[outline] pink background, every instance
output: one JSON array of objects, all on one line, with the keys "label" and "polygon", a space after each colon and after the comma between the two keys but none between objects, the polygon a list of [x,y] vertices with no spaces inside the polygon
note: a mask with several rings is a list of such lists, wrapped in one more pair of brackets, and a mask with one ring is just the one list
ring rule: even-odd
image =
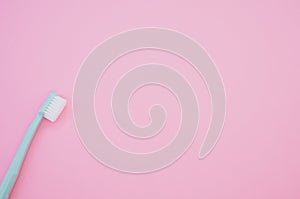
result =
[{"label": "pink background", "polygon": [[[56,91],[68,100],[68,105],[58,121],[54,124],[44,121],[35,137],[23,166],[20,176],[10,198],[167,198],[204,198],[208,199],[227,198],[235,199],[242,198],[286,198],[293,199],[300,198],[300,158],[299,154],[300,144],[300,93],[300,63],[299,59],[300,45],[300,4],[297,0],[263,1],[249,1],[244,3],[236,1],[152,1],[53,1],[14,1],[2,0],[0,4],[0,87],[2,93],[0,107],[0,179],[2,179],[29,123],[50,91]],[[165,131],[153,140],[140,142],[128,138],[117,131],[108,106],[109,98],[100,99],[99,93],[103,92],[108,94],[118,77],[133,65],[153,61],[169,63],[189,80],[196,92],[201,110],[201,119],[198,135],[191,147],[176,163],[165,169],[145,175],[133,175],[118,172],[102,165],[89,155],[81,143],[73,121],[71,104],[73,86],[82,61],[96,45],[113,34],[130,29],[144,26],[156,26],[174,29],[187,34],[203,45],[215,62],[223,77],[227,94],[227,116],[222,136],[212,153],[205,160],[198,160],[197,155],[208,125],[210,109],[207,91],[200,77],[195,74],[189,65],[180,64],[173,55],[154,52],[143,52],[135,53],[113,65],[100,82],[96,97],[96,110],[99,122],[103,123],[114,143],[133,151],[148,151],[164,145],[173,136],[178,124],[178,107],[172,95],[163,89],[151,86],[141,90],[135,95],[130,103],[130,110],[135,121],[143,126],[148,120],[146,109],[153,103],[158,102],[165,105],[169,115]]]}]

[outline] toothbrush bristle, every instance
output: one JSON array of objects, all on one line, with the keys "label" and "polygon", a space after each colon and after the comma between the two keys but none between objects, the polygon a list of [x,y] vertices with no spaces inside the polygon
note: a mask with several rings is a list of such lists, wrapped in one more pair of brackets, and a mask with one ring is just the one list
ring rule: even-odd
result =
[{"label": "toothbrush bristle", "polygon": [[51,101],[47,107],[44,113],[44,117],[52,122],[56,121],[56,120],[60,114],[63,110],[66,104],[66,100],[63,98],[59,96],[55,96]]}]

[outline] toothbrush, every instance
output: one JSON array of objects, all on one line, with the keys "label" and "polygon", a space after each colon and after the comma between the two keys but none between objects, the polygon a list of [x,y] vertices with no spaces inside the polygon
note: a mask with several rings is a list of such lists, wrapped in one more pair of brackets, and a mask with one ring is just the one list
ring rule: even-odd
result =
[{"label": "toothbrush", "polygon": [[21,143],[7,172],[4,178],[0,187],[0,199],[6,199],[8,198],[13,187],[20,172],[22,164],[28,149],[37,129],[43,118],[45,118],[53,122],[57,119],[66,104],[66,100],[59,96],[55,93],[50,93],[48,97],[44,103],[41,107],[38,113],[26,132]]}]

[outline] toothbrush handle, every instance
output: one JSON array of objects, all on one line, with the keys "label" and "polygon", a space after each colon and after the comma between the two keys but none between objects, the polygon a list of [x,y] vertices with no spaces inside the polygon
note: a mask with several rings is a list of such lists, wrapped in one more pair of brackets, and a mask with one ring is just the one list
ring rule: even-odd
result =
[{"label": "toothbrush handle", "polygon": [[19,174],[23,161],[25,157],[30,144],[35,133],[40,123],[43,118],[43,114],[42,113],[38,113],[38,114],[30,125],[24,136],[20,145],[9,168],[8,169],[0,187],[0,199],[6,199],[8,198],[17,178]]}]

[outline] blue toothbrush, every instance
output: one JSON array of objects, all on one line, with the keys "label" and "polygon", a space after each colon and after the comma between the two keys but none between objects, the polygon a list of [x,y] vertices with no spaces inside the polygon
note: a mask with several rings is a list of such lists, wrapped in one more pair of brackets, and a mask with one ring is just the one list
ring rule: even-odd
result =
[{"label": "blue toothbrush", "polygon": [[43,118],[45,118],[53,122],[57,119],[66,104],[66,100],[62,98],[55,93],[50,93],[48,97],[40,109],[38,113],[26,132],[20,145],[8,170],[7,171],[5,176],[0,187],[0,199],[6,199],[8,198],[13,187],[15,183],[21,169],[22,164],[28,149],[37,129]]}]

